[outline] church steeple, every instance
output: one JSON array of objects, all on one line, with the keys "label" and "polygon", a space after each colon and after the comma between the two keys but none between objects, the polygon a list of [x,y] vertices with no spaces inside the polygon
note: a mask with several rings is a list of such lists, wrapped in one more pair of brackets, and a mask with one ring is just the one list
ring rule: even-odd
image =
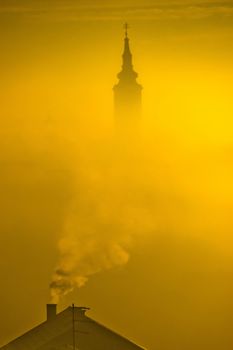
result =
[{"label": "church steeple", "polygon": [[134,71],[133,67],[132,58],[132,54],[130,49],[128,33],[128,23],[125,26],[124,51],[122,57],[122,70],[117,76],[119,80],[118,84],[114,86],[115,118],[116,116],[117,121],[122,120],[122,121],[131,120],[136,120],[140,118],[141,112],[141,94],[142,86],[137,83],[138,74]]},{"label": "church steeple", "polygon": [[132,54],[130,50],[129,40],[128,35],[128,24],[126,24],[125,27],[125,32],[124,47],[124,51],[122,56],[123,62],[122,66],[122,70],[118,75],[119,80],[124,83],[128,82],[135,82],[138,75],[133,69],[132,58]]}]

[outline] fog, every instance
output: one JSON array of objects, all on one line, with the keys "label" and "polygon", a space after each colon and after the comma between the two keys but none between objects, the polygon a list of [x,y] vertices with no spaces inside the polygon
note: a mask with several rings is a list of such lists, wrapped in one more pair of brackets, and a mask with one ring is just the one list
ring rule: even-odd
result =
[{"label": "fog", "polygon": [[143,114],[137,138],[133,132],[125,140],[115,129],[112,89],[120,69],[124,35],[121,21],[96,20],[84,25],[78,21],[50,21],[43,19],[35,22],[17,17],[12,26],[13,17],[4,17],[5,36],[2,42],[3,53],[2,60],[0,153],[1,177],[0,267],[2,283],[0,302],[2,315],[0,341],[3,344],[45,319],[45,304],[51,300],[51,285],[57,278],[65,285],[60,294],[56,287],[52,294],[60,309],[72,303],[91,307],[90,316],[150,349],[232,349],[232,233],[232,113],[233,109],[231,88],[232,74],[231,25],[218,18],[173,21],[170,17],[160,22],[133,19],[129,34],[135,69],[139,74],[139,83],[143,85]]}]

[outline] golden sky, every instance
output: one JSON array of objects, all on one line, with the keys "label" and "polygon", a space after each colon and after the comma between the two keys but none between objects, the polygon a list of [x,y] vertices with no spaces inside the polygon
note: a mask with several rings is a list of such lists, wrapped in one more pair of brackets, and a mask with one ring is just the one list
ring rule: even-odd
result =
[{"label": "golden sky", "polygon": [[[1,319],[0,346],[45,319],[45,303],[50,301],[49,286],[54,270],[61,262],[62,256],[68,256],[66,262],[72,271],[84,266],[90,277],[85,286],[70,293],[61,300],[60,309],[73,302],[90,306],[93,317],[150,349],[231,350],[233,341],[232,332],[233,320],[232,283],[233,263],[232,253],[233,157],[233,95],[232,91],[233,71],[233,6],[232,1],[191,0],[169,1],[94,1],[24,0],[20,1],[0,0],[0,121],[0,199],[0,274],[1,278],[0,301]],[[130,25],[129,34],[135,69],[139,74],[139,81],[143,86],[143,116],[140,141],[135,149],[119,156],[114,147],[113,96],[112,87],[117,81],[116,75],[120,70],[123,45],[123,25],[126,20]]]}]

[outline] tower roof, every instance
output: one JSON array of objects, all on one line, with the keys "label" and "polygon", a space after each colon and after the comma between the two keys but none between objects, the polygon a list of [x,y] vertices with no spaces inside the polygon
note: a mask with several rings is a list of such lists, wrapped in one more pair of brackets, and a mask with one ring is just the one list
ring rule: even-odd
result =
[{"label": "tower roof", "polygon": [[132,58],[132,54],[130,48],[130,40],[128,36],[128,25],[126,22],[125,27],[125,28],[124,49],[122,57],[122,69],[120,73],[117,76],[119,80],[119,84],[130,84],[135,83],[137,84],[136,80],[138,76],[138,74],[134,71],[133,67]]}]

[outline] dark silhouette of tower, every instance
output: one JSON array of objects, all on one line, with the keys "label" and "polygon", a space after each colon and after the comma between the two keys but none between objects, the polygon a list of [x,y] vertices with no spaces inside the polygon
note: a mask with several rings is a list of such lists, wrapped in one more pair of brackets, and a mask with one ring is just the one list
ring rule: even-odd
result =
[{"label": "dark silhouette of tower", "polygon": [[122,56],[123,60],[122,69],[118,76],[119,82],[114,87],[114,103],[115,117],[117,125],[127,125],[132,127],[137,125],[140,119],[141,115],[142,91],[142,87],[137,81],[138,74],[134,71],[132,61],[132,54],[130,50],[128,34],[128,26],[126,23],[125,28],[124,51]]}]

